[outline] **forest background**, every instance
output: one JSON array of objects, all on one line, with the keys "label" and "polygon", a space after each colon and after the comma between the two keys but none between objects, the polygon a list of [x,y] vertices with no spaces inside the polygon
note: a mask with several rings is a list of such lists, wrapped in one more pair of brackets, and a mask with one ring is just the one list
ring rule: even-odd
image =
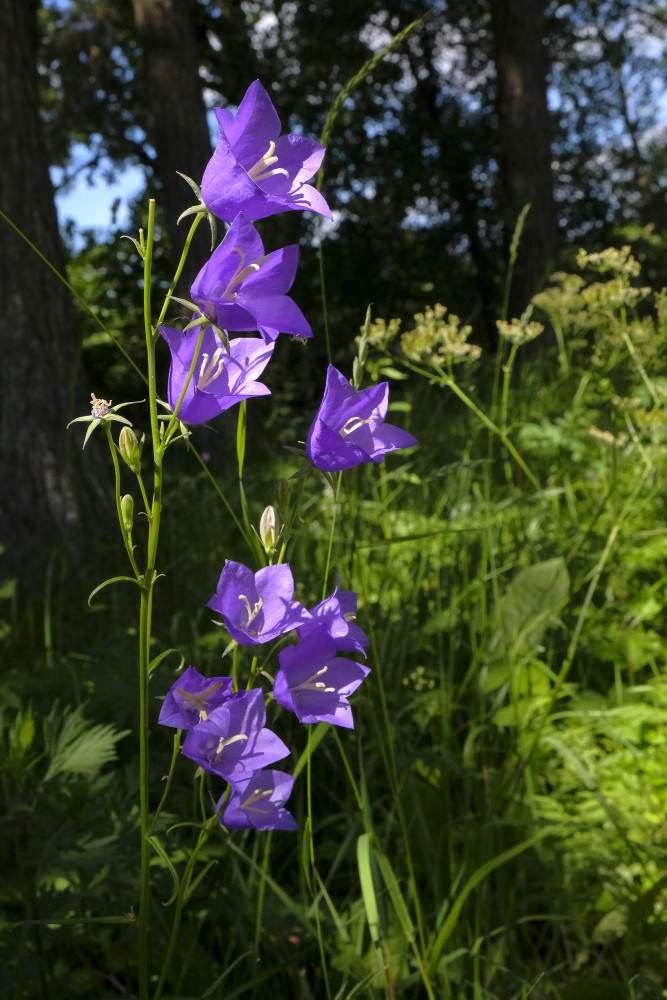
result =
[{"label": "forest background", "polygon": [[[184,237],[174,222],[193,198],[177,171],[199,178],[212,150],[210,108],[234,106],[255,78],[268,88],[288,131],[320,136],[334,100],[344,98],[327,144],[325,183],[333,224],[274,217],[265,231],[272,246],[301,240],[302,259],[294,295],[317,331],[311,345],[285,344],[269,380],[275,399],[249,421],[256,434],[256,520],[288,466],[272,445],[301,441],[319,399],[326,355],[347,372],[366,313],[426,339],[417,364],[392,326],[375,326],[369,379],[390,378],[396,408],[422,443],[419,455],[387,463],[387,478],[353,478],[340,521],[339,557],[363,594],[381,692],[365,696],[351,757],[362,774],[363,810],[341,774],[335,746],[324,743],[315,793],[321,884],[307,877],[299,846],[279,840],[273,860],[251,839],[218,850],[228,886],[198,901],[181,967],[193,995],[258,996],[268,968],[287,996],[427,996],[478,997],[664,997],[666,769],[663,515],[666,280],[667,13],[661,0],[383,2],[150,0],[0,0],[1,252],[0,497],[2,557],[3,731],[5,993],[25,997],[36,976],[43,996],[132,995],[126,928],[85,923],[132,905],[132,766],[133,648],[128,599],[120,591],[87,608],[100,564],[114,566],[110,478],[93,446],[82,453],[66,423],[85,411],[91,390],[113,400],[142,399],[142,386],[116,342],[133,358],[141,346],[141,280],[133,248],[113,226],[121,215],[131,236],[145,223],[146,197],[158,198],[157,279],[169,279]],[[221,554],[236,544],[223,512],[212,514],[203,471],[184,454],[169,518],[167,581],[158,621],[164,647],[216,658],[190,578],[212,579]],[[108,182],[132,166],[147,186],[100,230],[79,219],[59,228],[53,197],[81,179]],[[304,555],[314,543],[313,582],[324,562],[329,497],[324,489],[309,497],[311,525],[294,544]],[[193,438],[213,474],[225,481],[233,443],[206,427]],[[375,915],[353,845],[372,833]],[[417,16],[424,20],[347,92],[347,82]],[[82,769],[70,764],[91,732],[99,738]],[[129,872],[110,886],[93,873],[113,870],[122,856]],[[207,237],[199,232],[189,278],[207,256]],[[536,319],[546,330],[527,345],[526,325]],[[497,322],[523,316],[513,340]],[[34,250],[70,281],[77,299]],[[224,992],[205,993],[224,976]],[[589,256],[612,246],[617,256]]]}]

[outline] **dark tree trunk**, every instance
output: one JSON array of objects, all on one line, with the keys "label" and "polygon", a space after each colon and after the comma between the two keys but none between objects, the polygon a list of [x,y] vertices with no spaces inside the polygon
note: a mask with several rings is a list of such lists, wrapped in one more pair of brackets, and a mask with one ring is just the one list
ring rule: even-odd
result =
[{"label": "dark tree trunk", "polygon": [[[149,137],[157,153],[156,174],[161,189],[158,196],[173,252],[179,254],[191,220],[185,219],[178,228],[176,222],[181,212],[195,202],[195,195],[177,172],[184,173],[199,183],[212,151],[199,73],[197,42],[190,0],[133,0],[136,27],[143,48],[145,96],[149,125]],[[198,243],[191,253],[183,281],[183,288],[188,284],[204,261],[208,248],[205,235],[200,230]]]},{"label": "dark tree trunk", "polygon": [[[0,544],[5,546],[10,571],[26,578],[44,563],[50,543],[72,535],[78,519],[68,468],[66,424],[74,415],[72,407],[80,347],[74,310],[68,290],[6,222],[0,218],[0,344],[3,352],[0,373]],[[41,133],[37,63],[37,0],[0,0],[0,133],[2,137],[2,169],[0,173],[0,208],[62,274],[65,268],[64,250],[60,239],[47,156]],[[83,400],[75,401],[80,412]]]},{"label": "dark tree trunk", "polygon": [[497,79],[497,106],[499,131],[500,171],[504,219],[509,244],[519,215],[526,204],[531,204],[520,243],[510,300],[510,314],[516,315],[523,311],[531,297],[541,286],[556,261],[558,249],[558,230],[551,165],[550,124],[547,102],[547,78],[548,64],[544,36],[545,31],[544,0],[491,0],[491,13],[494,39],[494,56]]}]

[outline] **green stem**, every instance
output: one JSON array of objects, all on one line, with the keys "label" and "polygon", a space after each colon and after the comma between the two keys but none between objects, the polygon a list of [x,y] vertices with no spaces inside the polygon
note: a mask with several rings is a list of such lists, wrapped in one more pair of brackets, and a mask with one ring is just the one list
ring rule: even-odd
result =
[{"label": "green stem", "polygon": [[148,688],[152,619],[153,593],[161,512],[163,448],[159,430],[155,368],[155,340],[151,319],[151,280],[155,211],[155,202],[152,198],[149,203],[146,251],[144,262],[144,320],[147,357],[147,371],[154,477],[151,509],[148,513],[149,521],[146,566],[140,604],[139,647],[139,659],[140,809],[141,854],[138,932],[139,1000],[148,1000],[148,921],[150,900],[149,789],[148,724],[149,709]]},{"label": "green stem", "polygon": [[149,832],[149,836],[153,836],[158,818],[166,802],[170,790],[177,761],[180,753],[181,739],[182,730],[178,729],[174,736],[172,759],[170,765],[169,770],[166,776],[166,782],[163,794],[159,804],[153,816]]},{"label": "green stem", "polygon": [[[458,385],[451,375],[437,366],[436,370],[439,382],[450,389],[493,434],[497,435],[535,489],[541,489],[539,481],[504,431],[493,422]],[[415,365],[404,362],[405,366],[416,373],[433,380],[433,372],[422,369]]]},{"label": "green stem", "polygon": [[189,896],[193,873],[198,858],[209,838],[219,823],[221,815],[225,807],[231,789],[229,785],[218,810],[215,815],[207,820],[201,828],[196,844],[188,861],[179,886],[171,932],[159,980],[152,1000],[158,1000],[162,993],[170,971],[178,938],[183,910]]},{"label": "green stem", "polygon": [[117,514],[121,533],[127,554],[133,570],[138,581],[142,582],[142,577],[137,565],[134,555],[133,548],[124,525],[121,506],[120,479],[120,470],[116,448],[113,440],[109,423],[105,421],[104,425],[114,468],[115,484],[115,494]]},{"label": "green stem", "polygon": [[[203,213],[195,216],[192,223],[173,279],[166,294],[165,299],[156,324],[157,327],[162,324],[171,300],[174,291],[183,269],[189,250],[191,243],[197,228],[204,216]],[[146,255],[148,257],[148,250]]]},{"label": "green stem", "polygon": [[335,532],[338,504],[342,480],[342,472],[338,472],[336,487],[334,498],[332,519],[323,580],[323,587],[322,600],[326,599],[328,587],[328,580],[330,568]]}]

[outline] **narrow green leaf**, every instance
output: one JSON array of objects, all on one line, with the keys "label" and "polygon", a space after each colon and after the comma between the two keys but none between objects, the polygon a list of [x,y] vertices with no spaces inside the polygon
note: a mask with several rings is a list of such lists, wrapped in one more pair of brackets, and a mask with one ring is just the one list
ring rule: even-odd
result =
[{"label": "narrow green leaf", "polygon": [[373,846],[379,867],[393,906],[407,940],[413,943],[415,935],[415,929],[406,904],[403,898],[398,880],[388,859],[376,841]]},{"label": "narrow green leaf", "polygon": [[435,976],[441,954],[447,942],[454,931],[462,909],[468,897],[472,892],[491,872],[524,852],[536,844],[545,837],[555,832],[554,827],[541,831],[537,834],[484,863],[471,875],[454,901],[443,924],[440,928],[431,946],[428,961],[428,972],[430,976]]},{"label": "narrow green leaf", "polygon": [[101,590],[110,585],[120,582],[130,582],[139,585],[139,581],[135,577],[123,576],[117,576],[106,580],[96,587],[90,594],[88,598],[89,607],[93,599]]},{"label": "narrow green leaf", "polygon": [[165,849],[162,845],[157,835],[149,835],[146,839],[159,857],[171,875],[173,880],[173,886],[172,893],[168,900],[163,902],[164,907],[170,905],[177,897],[180,885],[180,879],[178,874]]},{"label": "narrow green leaf", "polygon": [[196,877],[191,883],[187,891],[186,899],[189,899],[210,869],[216,866],[218,862],[215,859],[208,862],[202,869]]},{"label": "narrow green leaf", "polygon": [[149,676],[167,657],[173,653],[175,653],[180,656],[180,660],[179,664],[176,668],[177,671],[181,669],[185,663],[185,659],[176,648],[169,648],[151,660],[148,667]]}]

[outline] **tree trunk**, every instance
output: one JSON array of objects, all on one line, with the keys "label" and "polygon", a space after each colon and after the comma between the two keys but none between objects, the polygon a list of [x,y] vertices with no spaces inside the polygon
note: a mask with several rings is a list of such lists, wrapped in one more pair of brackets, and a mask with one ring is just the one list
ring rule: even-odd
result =
[{"label": "tree trunk", "polygon": [[510,315],[518,315],[523,311],[534,293],[541,287],[556,261],[558,249],[558,230],[551,165],[550,122],[547,101],[547,75],[548,63],[544,40],[545,27],[544,0],[490,0],[497,84],[497,106],[499,131],[500,171],[504,220],[509,244],[520,213],[526,204],[531,205],[521,237],[510,299]]},{"label": "tree trunk", "polygon": [[[196,201],[194,194],[177,172],[186,174],[199,183],[212,152],[200,77],[196,35],[192,17],[190,0],[133,0],[136,27],[143,49],[145,96],[149,125],[149,138],[157,151],[156,174],[161,190],[158,197],[174,254],[179,255],[190,220],[186,219],[179,228],[176,223],[181,212]],[[190,256],[182,287],[190,284],[208,251],[205,234],[198,233],[199,241]]]},{"label": "tree trunk", "polygon": [[[74,310],[69,291],[5,221],[0,217],[0,341],[3,363],[0,369],[0,544],[5,546],[10,572],[26,579],[44,564],[52,541],[71,536],[78,521],[68,466],[66,424],[75,414],[72,407],[80,347]],[[0,180],[0,209],[62,274],[65,269],[65,255],[59,233],[47,155],[41,135],[37,65],[37,0],[0,0],[0,130],[3,140]],[[83,400],[77,398],[76,405],[81,413]]]}]

